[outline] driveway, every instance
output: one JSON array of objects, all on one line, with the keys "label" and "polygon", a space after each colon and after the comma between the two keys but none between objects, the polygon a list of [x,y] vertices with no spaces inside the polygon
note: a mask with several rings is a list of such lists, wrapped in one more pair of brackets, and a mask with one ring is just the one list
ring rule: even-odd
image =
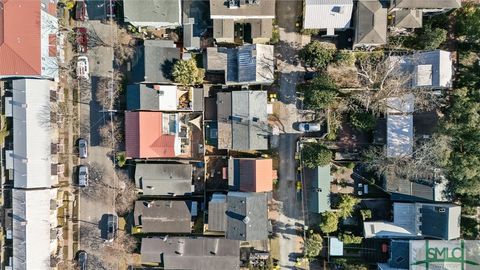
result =
[{"label": "driveway", "polygon": [[295,24],[302,11],[302,1],[282,1],[277,3],[277,18],[281,41],[275,48],[278,69],[280,73],[278,95],[279,102],[275,105],[277,117],[282,127],[281,132],[275,140],[278,141],[279,163],[279,187],[274,193],[275,200],[279,201],[279,214],[274,227],[274,231],[279,237],[280,253],[279,264],[282,269],[295,269],[296,259],[302,255],[302,245],[303,239],[293,228],[303,227],[304,222],[301,193],[297,192],[295,183],[297,179],[297,164],[295,158],[297,140],[302,135],[293,128],[296,122],[302,121],[303,116],[298,114],[296,91],[296,86],[303,76],[304,69],[297,64],[298,49],[309,42],[309,38],[295,32],[296,28]]}]

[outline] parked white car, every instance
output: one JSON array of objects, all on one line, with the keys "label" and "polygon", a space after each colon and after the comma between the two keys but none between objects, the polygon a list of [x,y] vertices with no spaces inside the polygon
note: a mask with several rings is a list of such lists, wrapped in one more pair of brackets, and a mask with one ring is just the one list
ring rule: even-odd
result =
[{"label": "parked white car", "polygon": [[89,80],[90,79],[89,70],[89,64],[88,57],[86,56],[79,56],[77,59],[77,66],[76,73],[78,78],[81,79]]},{"label": "parked white car", "polygon": [[321,130],[321,124],[319,123],[310,123],[302,122],[300,123],[299,124],[299,130],[302,132],[317,132]]}]

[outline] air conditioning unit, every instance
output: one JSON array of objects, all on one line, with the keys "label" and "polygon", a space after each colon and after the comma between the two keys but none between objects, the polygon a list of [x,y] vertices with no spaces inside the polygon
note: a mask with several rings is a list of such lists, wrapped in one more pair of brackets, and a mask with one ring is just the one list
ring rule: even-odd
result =
[{"label": "air conditioning unit", "polygon": [[439,208],[438,211],[441,213],[445,213],[446,211],[446,209],[442,207],[443,208]]}]

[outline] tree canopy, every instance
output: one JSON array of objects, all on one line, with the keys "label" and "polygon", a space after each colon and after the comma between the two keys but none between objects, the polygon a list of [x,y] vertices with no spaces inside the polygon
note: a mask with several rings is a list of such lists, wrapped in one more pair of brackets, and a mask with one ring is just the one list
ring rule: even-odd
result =
[{"label": "tree canopy", "polygon": [[338,227],[338,217],[335,212],[329,212],[331,211],[322,213],[321,218],[321,222],[319,225],[320,229],[323,233],[328,234],[337,231]]},{"label": "tree canopy", "polygon": [[204,70],[197,67],[195,59],[192,59],[186,60],[181,60],[174,63],[172,74],[173,78],[175,82],[184,85],[197,85],[203,83],[204,74]]},{"label": "tree canopy", "polygon": [[372,113],[364,112],[356,112],[358,113],[353,113],[350,117],[350,121],[353,126],[359,130],[364,131],[370,131],[374,129],[376,125],[376,118]]},{"label": "tree canopy", "polygon": [[303,145],[302,153],[301,151],[302,157],[303,165],[308,168],[312,169],[330,164],[332,157],[332,151],[322,144],[316,143],[307,143]]},{"label": "tree canopy", "polygon": [[466,42],[476,43],[480,42],[480,8],[471,2],[468,2],[463,5],[464,6],[457,11],[456,16],[457,22],[456,20],[457,33],[464,38]]},{"label": "tree canopy", "polygon": [[340,198],[340,201],[338,205],[338,210],[339,208],[338,215],[339,217],[344,219],[352,216],[352,214],[354,210],[354,208],[360,201],[359,199],[349,195],[342,194]]},{"label": "tree canopy", "polygon": [[434,28],[429,24],[425,24],[422,28],[418,29],[416,33],[413,37],[406,40],[404,45],[419,50],[434,50],[439,48],[441,44],[445,42],[447,38],[447,30],[439,28]]},{"label": "tree canopy", "polygon": [[334,45],[328,43],[324,43],[316,40],[311,42],[304,47],[300,50],[299,55],[300,59],[308,66],[318,69],[324,68],[333,60],[336,50]]},{"label": "tree canopy", "polygon": [[304,249],[305,256],[308,258],[313,258],[318,256],[322,250],[323,246],[323,238],[319,235],[321,234],[313,234],[309,236],[305,242]]},{"label": "tree canopy", "polygon": [[304,103],[307,108],[313,110],[318,110],[325,109],[332,105],[336,98],[338,93],[336,87],[334,83],[328,76],[323,74],[319,74],[309,83],[302,86],[302,90],[304,94]]}]

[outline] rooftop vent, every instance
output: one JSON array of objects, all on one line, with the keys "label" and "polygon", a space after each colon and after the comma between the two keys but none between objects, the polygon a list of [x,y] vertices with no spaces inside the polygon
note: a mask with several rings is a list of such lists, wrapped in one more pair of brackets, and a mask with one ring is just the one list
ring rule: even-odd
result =
[{"label": "rooftop vent", "polygon": [[250,219],[248,216],[246,217],[242,220],[244,222],[242,223],[248,224],[250,220]]}]

